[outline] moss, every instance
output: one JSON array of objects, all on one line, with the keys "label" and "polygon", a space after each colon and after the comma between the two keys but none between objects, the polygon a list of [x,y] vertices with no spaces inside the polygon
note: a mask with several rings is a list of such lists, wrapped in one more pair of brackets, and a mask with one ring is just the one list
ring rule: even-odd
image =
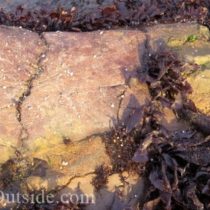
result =
[{"label": "moss", "polygon": [[186,40],[186,42],[194,42],[198,40],[198,36],[194,34],[192,34],[188,36]]},{"label": "moss", "polygon": [[188,35],[190,36],[180,38],[174,37],[170,38],[167,43],[169,47],[175,48],[179,48],[183,46],[184,44],[189,43],[193,43],[198,40],[199,37],[198,36],[193,34],[194,35]]}]

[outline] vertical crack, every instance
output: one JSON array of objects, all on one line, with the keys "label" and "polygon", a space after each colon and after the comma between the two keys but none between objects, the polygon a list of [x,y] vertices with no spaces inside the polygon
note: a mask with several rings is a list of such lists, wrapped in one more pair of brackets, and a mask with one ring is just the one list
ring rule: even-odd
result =
[{"label": "vertical crack", "polygon": [[41,52],[37,60],[35,73],[30,76],[30,77],[26,82],[26,88],[19,98],[14,101],[16,110],[16,118],[19,123],[20,123],[21,127],[21,130],[18,139],[19,142],[21,147],[22,147],[25,141],[29,138],[29,134],[27,129],[24,125],[22,121],[22,106],[25,100],[29,97],[31,93],[33,88],[33,84],[35,80],[37,80],[44,71],[44,69],[42,66],[42,62],[46,57],[47,51],[48,53],[49,46],[47,42],[47,41],[43,35],[44,34],[40,34],[39,36],[44,45],[46,49],[45,48],[44,52]]},{"label": "vertical crack", "polygon": [[118,96],[119,98],[119,102],[117,112],[117,123],[119,124],[121,120],[120,117],[120,113],[124,99],[125,95],[127,91],[127,87],[126,86],[122,93]]}]

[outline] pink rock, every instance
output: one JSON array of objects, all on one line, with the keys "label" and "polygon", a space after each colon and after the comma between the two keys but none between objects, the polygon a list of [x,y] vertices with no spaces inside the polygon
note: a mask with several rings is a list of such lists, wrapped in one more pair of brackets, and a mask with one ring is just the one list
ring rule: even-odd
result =
[{"label": "pink rock", "polygon": [[37,67],[36,66],[38,58],[40,54],[43,50],[43,44],[38,35],[32,32],[18,28],[12,27],[0,26],[0,40],[1,38],[0,47],[0,98],[1,96],[0,105],[0,151],[1,155],[0,158],[0,162],[2,162],[9,158],[14,152],[16,148],[20,142],[22,126],[17,119],[17,111],[15,107],[25,89],[27,89],[27,82],[36,71]]},{"label": "pink rock", "polygon": [[62,137],[67,137],[74,141],[80,140],[88,136],[109,130],[115,120],[116,123],[118,112],[121,118],[125,112],[132,112],[132,109],[128,109],[127,106],[135,106],[142,107],[149,96],[147,88],[145,84],[138,84],[138,92],[134,88],[128,87],[127,83],[129,75],[135,74],[136,69],[141,65],[139,57],[143,50],[145,39],[145,35],[139,31],[121,30],[123,31],[115,31],[84,33],[69,33],[63,32],[45,33],[44,36],[49,48],[45,58],[41,64],[44,70],[39,79],[35,80],[31,94],[23,104],[22,109],[22,121],[29,133],[29,137],[28,141],[31,146],[36,145],[36,139],[43,138],[47,138],[49,143],[56,144],[47,137],[53,134]]}]

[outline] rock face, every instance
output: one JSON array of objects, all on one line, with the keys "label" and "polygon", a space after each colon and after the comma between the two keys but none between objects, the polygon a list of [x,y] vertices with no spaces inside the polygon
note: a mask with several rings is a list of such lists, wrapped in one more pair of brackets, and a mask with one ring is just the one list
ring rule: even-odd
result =
[{"label": "rock face", "polygon": [[210,116],[210,70],[206,69],[197,73],[196,72],[189,77],[188,80],[192,86],[193,90],[193,91],[190,97],[195,103],[200,110],[204,113]]},{"label": "rock face", "polygon": [[44,49],[44,46],[38,35],[29,31],[17,28],[10,28],[2,26],[0,28],[0,37],[1,41],[0,46],[0,93],[1,98],[0,103],[0,150],[1,154],[0,158],[0,162],[4,162],[6,160],[10,157],[11,153],[14,153],[14,148],[20,145],[22,129],[21,123],[19,122],[20,118],[19,114],[16,108],[21,101],[20,99],[27,88],[28,83],[31,78],[37,70],[37,61],[41,53]]},{"label": "rock face", "polygon": [[[5,41],[1,43],[2,64],[1,89],[3,98],[1,112],[2,120],[0,126],[0,135],[2,143],[7,142],[14,147],[9,156],[2,152],[2,163],[13,156],[17,148],[26,157],[46,160],[46,165],[40,167],[38,171],[27,178],[27,186],[32,190],[38,190],[43,187],[50,190],[58,186],[65,185],[71,177],[78,176],[65,188],[63,193],[77,190],[78,184],[81,183],[83,193],[95,194],[94,188],[91,183],[94,176],[95,168],[103,164],[111,167],[109,158],[106,153],[105,146],[99,135],[119,123],[129,121],[128,127],[132,129],[140,116],[143,108],[150,99],[147,84],[140,84],[136,78],[136,72],[141,66],[141,55],[144,51],[144,46],[146,39],[145,34],[139,31],[126,30],[110,31],[105,32],[101,31],[90,33],[67,33],[59,32],[42,34],[41,36],[22,29],[2,27],[0,31]],[[107,205],[111,205],[115,195],[115,187],[123,185],[118,174],[109,178],[109,189],[101,192],[104,196],[97,196],[97,202],[99,206],[94,205],[89,209],[103,209]],[[137,178],[131,176],[127,179],[129,191],[138,182]],[[7,42],[10,43],[9,53],[4,49]],[[135,113],[136,108],[139,115]],[[6,149],[10,149],[9,144]]]},{"label": "rock face", "polygon": [[[88,33],[77,33],[55,32],[39,35],[23,29],[0,26],[0,33],[0,94],[1,98],[0,105],[0,164],[15,156],[16,150],[20,151],[24,156],[44,160],[47,166],[43,172],[33,174],[27,178],[27,186],[32,190],[38,190],[44,187],[51,190],[58,186],[68,185],[63,189],[63,193],[78,190],[78,184],[81,183],[81,189],[84,193],[95,194],[94,189],[91,183],[94,176],[94,171],[96,167],[103,164],[111,166],[105,147],[100,135],[120,122],[128,122],[127,127],[132,129],[141,116],[144,107],[151,98],[146,84],[141,84],[137,78],[137,69],[142,68],[141,56],[145,51],[144,47],[148,34],[153,49],[165,44],[177,51],[188,62],[194,62],[200,65],[200,70],[189,75],[188,80],[192,86],[193,90],[191,97],[201,111],[210,114],[209,50],[208,43],[209,34],[205,27],[201,27],[196,24],[170,24],[168,25],[160,25],[147,28],[145,33],[133,30],[99,31]],[[115,209],[114,205],[119,201],[115,196],[116,187],[120,188],[122,184],[119,174],[109,177],[108,188],[96,193],[97,205],[89,206],[89,210],[102,209],[112,205],[111,209]],[[164,107],[162,123],[170,130],[184,129],[184,124],[178,121],[172,110]],[[127,200],[135,191],[134,186],[142,182],[134,176],[127,176],[128,188],[122,190]],[[67,182],[74,176],[78,176],[71,183]]]},{"label": "rock face", "polygon": [[[52,149],[58,145],[62,145],[64,140],[67,139],[72,142],[77,142],[90,136],[102,133],[119,122],[117,120],[126,121],[129,117],[132,118],[133,108],[141,109],[150,98],[146,85],[135,82],[136,70],[141,67],[141,56],[144,52],[144,46],[146,39],[146,35],[149,35],[151,44],[155,48],[164,44],[164,43],[173,48],[191,62],[193,61],[202,64],[202,68],[208,69],[208,52],[204,46],[207,42],[209,34],[205,27],[201,27],[196,24],[171,24],[153,26],[146,29],[147,33],[131,30],[101,31],[86,33],[73,33],[61,32],[45,33],[40,36],[27,30],[17,28],[1,27],[0,34],[2,39],[1,46],[1,90],[1,120],[0,128],[1,150],[5,152],[2,162],[9,158],[9,152],[6,156],[7,150],[15,152],[14,148],[21,145],[34,154],[44,154],[43,149]],[[166,118],[162,122],[170,129],[176,129],[175,115],[166,110]],[[191,78],[192,86],[196,88],[192,96],[201,95],[196,85]],[[205,89],[206,95],[208,95],[208,89]],[[199,98],[196,102],[199,107]],[[135,125],[131,123],[130,128]]]},{"label": "rock face", "polygon": [[[38,35],[26,30],[15,28],[1,27],[0,31],[2,40],[1,45],[1,93],[2,97],[1,104],[1,116],[0,135],[2,144],[6,143],[15,147],[22,143],[34,151],[39,150],[40,147],[49,147],[60,144],[66,138],[74,142],[85,138],[92,135],[106,131],[120,119],[124,120],[130,113],[135,106],[139,108],[144,105],[146,100],[149,96],[146,85],[136,85],[139,87],[129,87],[128,79],[134,76],[136,70],[140,65],[139,55],[143,50],[145,40],[145,36],[142,32],[136,31],[120,31],[98,32],[81,34],[77,33],[64,33],[60,32],[50,33],[46,33],[39,37]],[[4,145],[1,149],[5,150]]]},{"label": "rock face", "polygon": [[[22,122],[27,130],[29,135],[29,146],[35,147],[40,141],[54,144],[61,143],[64,137],[70,139],[74,142],[82,139],[88,136],[106,131],[117,121],[118,113],[122,113],[126,112],[128,104],[131,106],[136,106],[136,104],[129,104],[132,97],[137,98],[140,107],[145,104],[146,99],[149,95],[145,85],[140,85],[140,89],[137,93],[128,87],[127,80],[140,65],[139,56],[139,48],[144,46],[145,37],[141,32],[129,31],[111,31],[109,32],[100,32],[80,34],[76,33],[64,33],[60,32],[52,33],[47,33],[43,35],[48,45],[48,50],[45,58],[41,64],[44,70],[39,79],[35,80],[33,84],[32,94],[25,101],[22,107]],[[58,142],[51,141],[52,135],[57,137]]]}]

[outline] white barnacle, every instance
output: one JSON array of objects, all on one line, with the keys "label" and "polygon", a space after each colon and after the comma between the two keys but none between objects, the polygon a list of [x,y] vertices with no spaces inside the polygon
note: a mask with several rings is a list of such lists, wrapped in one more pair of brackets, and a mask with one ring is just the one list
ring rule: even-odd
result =
[{"label": "white barnacle", "polygon": [[72,77],[74,74],[74,72],[69,69],[65,70],[65,73],[70,76]]},{"label": "white barnacle", "polygon": [[113,102],[111,105],[111,108],[114,108],[115,106]]},{"label": "white barnacle", "polygon": [[62,166],[68,166],[69,163],[66,161],[62,161]]}]

